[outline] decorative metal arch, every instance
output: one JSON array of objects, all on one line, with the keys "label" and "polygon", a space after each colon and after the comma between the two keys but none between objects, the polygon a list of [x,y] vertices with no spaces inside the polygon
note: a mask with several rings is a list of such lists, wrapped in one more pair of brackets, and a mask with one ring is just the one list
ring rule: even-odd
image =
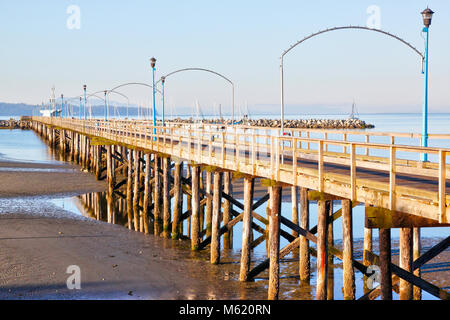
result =
[{"label": "decorative metal arch", "polygon": [[[125,86],[134,85],[147,86],[145,87],[153,88],[153,86],[145,83],[137,82],[132,82],[128,83],[125,83],[117,86],[109,90],[106,91],[111,92],[117,89]],[[155,89],[156,91],[160,93],[161,93],[156,87]]]},{"label": "decorative metal arch", "polygon": [[401,42],[407,46],[419,55],[422,59],[422,66],[425,58],[423,54],[412,45],[406,41],[399,37],[395,35],[385,31],[378,29],[370,28],[362,26],[343,26],[339,27],[335,27],[326,29],[312,34],[298,41],[289,47],[289,48],[282,52],[280,59],[281,81],[281,134],[284,134],[284,87],[283,83],[284,79],[283,74],[283,64],[284,56],[293,49],[300,44],[318,35],[333,31],[349,29],[364,30],[376,32],[386,35],[395,39]]},{"label": "decorative metal arch", "polygon": [[177,73],[187,71],[201,71],[211,73],[216,75],[222,78],[231,84],[232,88],[232,123],[234,123],[234,88],[234,84],[230,79],[219,73],[215,71],[203,68],[191,67],[193,68],[185,68],[174,71],[167,74],[161,77],[156,83],[157,84],[165,79],[170,76]]},{"label": "decorative metal arch", "polygon": [[409,47],[414,51],[421,56],[422,59],[424,59],[424,55],[412,45],[406,41],[399,37],[395,35],[385,31],[378,29],[370,28],[362,26],[343,26],[339,27],[329,28],[312,34],[302,39],[290,46],[287,50],[283,51],[281,57],[283,57],[290,51],[298,45],[305,41],[321,34],[333,31],[349,29],[355,29],[371,31],[380,33],[388,36],[400,41]]}]

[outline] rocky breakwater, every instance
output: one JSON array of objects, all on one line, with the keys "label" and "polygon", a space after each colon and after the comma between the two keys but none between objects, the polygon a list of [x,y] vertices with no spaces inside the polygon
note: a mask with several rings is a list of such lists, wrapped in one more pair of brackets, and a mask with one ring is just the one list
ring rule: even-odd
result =
[{"label": "rocky breakwater", "polygon": [[[304,119],[284,120],[284,128],[324,129],[367,129],[374,128],[374,125],[367,123],[362,120],[354,118],[350,118],[346,119]],[[281,126],[281,120],[275,119],[242,119],[236,122],[243,125],[263,127],[280,128]],[[206,124],[219,124],[231,125],[232,121],[229,119],[203,119],[199,122]],[[178,118],[173,120],[174,122],[181,123],[194,123],[198,121],[191,118],[189,119],[184,119]]]},{"label": "rocky breakwater", "polygon": [[0,120],[0,129],[25,129],[29,127],[29,121],[28,121],[25,119],[18,120],[12,119],[8,119],[10,120]]}]

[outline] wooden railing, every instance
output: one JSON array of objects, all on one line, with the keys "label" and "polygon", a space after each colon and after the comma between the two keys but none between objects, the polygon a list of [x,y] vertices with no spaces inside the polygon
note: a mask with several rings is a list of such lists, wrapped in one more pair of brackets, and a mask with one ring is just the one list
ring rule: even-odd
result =
[{"label": "wooden railing", "polygon": [[[152,125],[152,121],[120,120],[84,120],[38,117],[33,117],[36,121],[124,144],[130,145],[168,154],[197,163],[220,167],[289,184],[302,186],[359,202],[363,202],[387,209],[401,211],[436,220],[442,223],[450,222],[450,198],[446,191],[446,179],[450,174],[450,166],[446,165],[450,149],[395,144],[395,137],[418,137],[417,134],[366,132],[357,132],[344,130],[319,130],[285,129],[290,135],[280,136],[276,129],[256,127],[184,124],[168,122],[165,127]],[[397,183],[399,175],[425,179],[427,183],[420,187]],[[360,178],[357,173],[368,169],[371,173],[382,173],[380,179]],[[370,142],[370,136],[386,136],[391,137],[389,144]],[[365,142],[354,142],[347,139],[350,134],[366,136]],[[434,156],[433,160],[426,162],[419,161],[420,155],[425,153]],[[308,132],[320,133],[324,135],[322,139],[308,137]],[[342,140],[330,140],[328,135],[345,134]],[[416,160],[406,159],[397,155],[401,153],[409,153]],[[435,139],[450,139],[450,135],[429,135]]]}]

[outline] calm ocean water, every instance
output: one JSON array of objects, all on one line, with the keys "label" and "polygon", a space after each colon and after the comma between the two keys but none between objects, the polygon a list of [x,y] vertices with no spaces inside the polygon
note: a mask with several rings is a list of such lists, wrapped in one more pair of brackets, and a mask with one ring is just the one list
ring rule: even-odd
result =
[{"label": "calm ocean water", "polygon": [[[0,130],[0,161],[24,161],[60,163],[54,157],[49,149],[34,132],[23,130]],[[363,121],[374,124],[376,128],[366,131],[412,132],[421,133],[421,114],[366,114],[359,116]],[[430,133],[443,133],[450,134],[450,114],[430,114],[429,119]],[[354,208],[353,222],[355,243],[362,244],[364,220],[364,206],[360,205]],[[81,215],[77,198],[62,198],[52,200],[54,204]],[[436,239],[448,236],[448,228],[422,228],[422,234],[424,238]],[[241,237],[241,224],[236,224],[234,235],[235,250],[240,249]],[[317,203],[311,203],[310,212],[311,212],[310,225],[314,226],[317,222]],[[282,206],[282,215],[289,219],[291,215],[291,203],[285,201]],[[342,231],[342,226],[339,219],[334,225],[334,231],[338,246]],[[301,118],[330,118],[334,119],[345,118],[347,116],[330,115],[308,115]],[[437,141],[430,141],[430,146],[445,147],[450,147],[450,140],[441,140]],[[263,257],[265,253],[265,247],[263,243],[255,248],[255,256]],[[415,145],[420,143],[411,139],[396,142]],[[392,235],[394,240],[398,239],[399,231],[393,228]],[[262,206],[255,211],[265,216],[265,207]],[[335,211],[340,208],[340,204],[337,200],[334,204]],[[288,244],[282,237],[281,242],[282,247]],[[336,298],[342,295],[337,289]],[[287,119],[299,118],[292,116],[286,116]],[[335,276],[339,278],[340,268]],[[379,236],[374,229],[374,237]],[[382,139],[374,142],[387,142]],[[269,118],[277,118],[274,116],[265,116]],[[1,117],[0,119],[9,119],[9,117]]]}]

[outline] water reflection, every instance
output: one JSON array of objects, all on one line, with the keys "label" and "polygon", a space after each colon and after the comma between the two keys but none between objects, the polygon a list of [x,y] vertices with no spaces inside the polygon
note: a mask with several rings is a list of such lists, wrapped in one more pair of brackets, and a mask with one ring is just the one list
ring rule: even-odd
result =
[{"label": "water reflection", "polygon": [[[261,299],[267,299],[268,274],[267,270],[258,275],[252,283],[239,283],[240,246],[241,242],[240,230],[235,229],[234,236],[234,249],[223,249],[221,253],[221,262],[219,266],[211,267],[203,276],[211,281],[211,287],[207,293],[197,293],[192,291],[185,293],[184,298],[189,299],[205,298],[218,299],[217,292],[214,288],[217,277],[222,277],[224,281],[233,280],[239,284],[239,292],[235,292],[228,297],[220,295],[220,298]],[[106,191],[82,195],[77,197],[77,206],[83,216],[105,222],[117,224],[127,228],[135,224],[142,225],[141,216],[128,215],[126,200],[116,194],[109,199],[114,210],[108,210],[108,195]],[[299,281],[299,263],[298,256],[295,252],[288,255],[280,261],[280,299],[289,299],[310,300],[315,299],[316,271],[316,258],[311,255],[311,277],[309,281]],[[190,250],[190,243],[187,239],[187,227],[185,222],[183,240],[174,240],[157,237],[157,245],[167,249],[172,249],[176,248],[186,250],[185,258],[204,263],[205,266],[209,266],[209,249],[196,252]],[[329,258],[327,290],[328,299],[334,299],[339,300],[343,299],[342,287],[343,283],[342,262],[335,258]],[[252,268],[266,259],[266,244],[260,244],[252,254]],[[367,291],[362,274],[355,272],[356,297],[360,297]],[[362,261],[363,242],[357,238],[354,243],[354,258]],[[336,232],[339,228],[334,228],[334,236],[339,237],[333,240],[335,248],[342,249],[342,243],[339,238],[340,233]],[[393,240],[393,259],[398,253],[398,241]],[[377,241],[374,241],[374,252],[378,251]],[[433,299],[425,294],[424,299]],[[315,245],[311,243],[311,248],[315,249]],[[335,222],[335,226],[340,225]],[[184,270],[189,274],[189,270]]]}]

